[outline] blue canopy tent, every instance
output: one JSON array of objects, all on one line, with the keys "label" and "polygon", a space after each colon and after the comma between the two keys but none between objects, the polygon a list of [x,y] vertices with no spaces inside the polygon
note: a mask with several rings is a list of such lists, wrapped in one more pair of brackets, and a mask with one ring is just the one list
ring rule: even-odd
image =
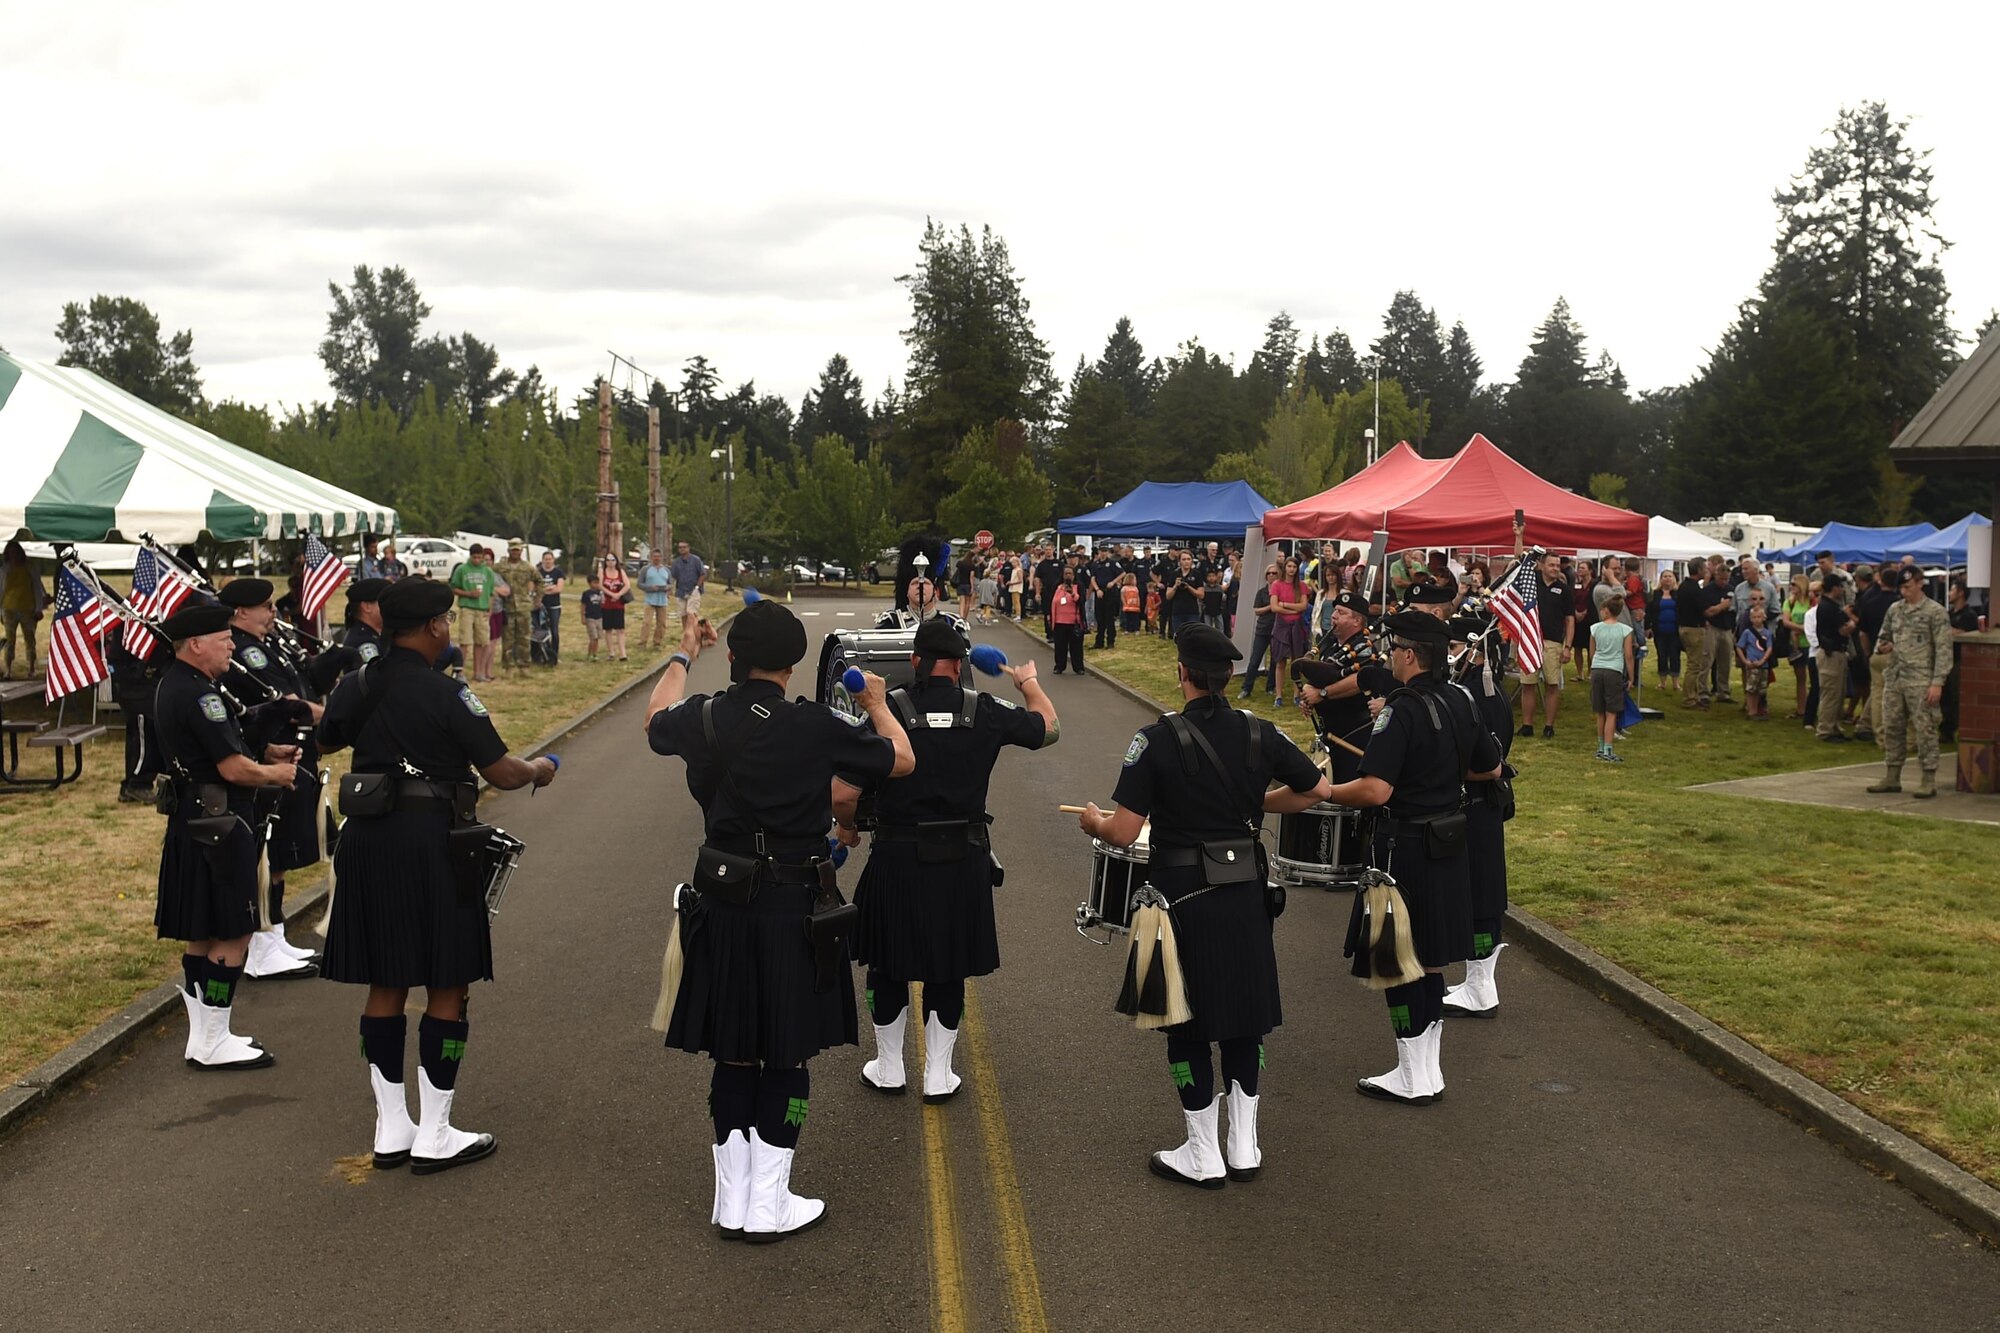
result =
[{"label": "blue canopy tent", "polygon": [[1168,483],[1144,482],[1115,502],[1097,510],[1058,521],[1058,533],[1097,538],[1141,539],[1145,538],[1190,539],[1231,537],[1241,539],[1246,529],[1258,525],[1272,505],[1245,481]]},{"label": "blue canopy tent", "polygon": [[1976,513],[1972,513],[1939,531],[1936,535],[1910,552],[1921,564],[1950,567],[1967,565],[1970,534],[1976,528],[1991,528],[1992,521]]},{"label": "blue canopy tent", "polygon": [[1939,532],[1934,525],[1926,523],[1884,528],[1859,527],[1835,521],[1801,542],[1785,548],[1760,549],[1757,554],[1761,560],[1799,564],[1812,562],[1820,550],[1830,551],[1837,563],[1894,561],[1932,542]]}]

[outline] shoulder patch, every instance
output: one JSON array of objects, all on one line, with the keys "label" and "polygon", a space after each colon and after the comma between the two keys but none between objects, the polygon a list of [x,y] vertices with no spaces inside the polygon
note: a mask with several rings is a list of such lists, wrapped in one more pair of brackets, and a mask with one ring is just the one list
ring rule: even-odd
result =
[{"label": "shoulder patch", "polygon": [[374,660],[379,656],[379,648],[377,644],[371,642],[362,644],[357,651],[357,655],[364,664]]},{"label": "shoulder patch", "polygon": [[1128,748],[1123,761],[1123,767],[1130,767],[1136,764],[1148,748],[1149,742],[1145,734],[1142,732],[1135,735]]},{"label": "shoulder patch", "polygon": [[1377,715],[1373,724],[1371,734],[1380,734],[1389,724],[1392,713],[1393,705],[1385,705]]},{"label": "shoulder patch", "polygon": [[219,723],[227,721],[228,713],[224,702],[218,694],[209,693],[200,696],[199,705],[203,714],[209,721]]},{"label": "shoulder patch", "polygon": [[261,647],[255,644],[251,644],[244,647],[241,654],[244,663],[249,667],[255,670],[265,669],[269,663],[269,659]]},{"label": "shoulder patch", "polygon": [[863,719],[859,716],[836,709],[828,709],[829,714],[850,726],[858,728],[862,725]]},{"label": "shoulder patch", "polygon": [[469,711],[476,716],[483,717],[488,716],[488,711],[486,707],[471,690],[469,686],[461,688],[459,692],[459,697]]},{"label": "shoulder patch", "polygon": [[993,699],[999,706],[1010,709],[1019,710],[1021,705],[1011,700],[995,696],[987,696]]}]

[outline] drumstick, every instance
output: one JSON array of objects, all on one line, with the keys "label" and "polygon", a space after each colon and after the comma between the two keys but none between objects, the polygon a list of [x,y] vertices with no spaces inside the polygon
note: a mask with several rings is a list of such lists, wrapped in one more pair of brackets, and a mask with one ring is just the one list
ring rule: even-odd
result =
[{"label": "drumstick", "polygon": [[1365,750],[1340,737],[1328,734],[1325,738],[1329,743],[1338,746],[1356,756],[1365,757]]},{"label": "drumstick", "polygon": [[1087,807],[1064,804],[1059,804],[1058,809],[1059,812],[1069,814],[1081,814],[1086,812]]}]

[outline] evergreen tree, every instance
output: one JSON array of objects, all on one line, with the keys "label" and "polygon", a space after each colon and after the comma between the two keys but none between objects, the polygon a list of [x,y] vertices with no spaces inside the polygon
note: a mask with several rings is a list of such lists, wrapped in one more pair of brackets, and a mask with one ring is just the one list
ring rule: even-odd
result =
[{"label": "evergreen tree", "polygon": [[1550,482],[1584,493],[1594,472],[1625,474],[1629,458],[1638,446],[1638,424],[1620,372],[1607,353],[1591,364],[1584,334],[1565,299],[1560,298],[1533,337],[1507,397],[1497,442]]},{"label": "evergreen tree", "polygon": [[946,463],[945,471],[952,488],[939,503],[935,520],[945,531],[963,536],[982,529],[992,530],[1001,544],[1010,547],[1050,520],[1051,483],[1034,466],[1025,431],[1019,423],[1001,419],[991,431],[982,428],[971,431]]},{"label": "evergreen tree", "polygon": [[1141,436],[1142,422],[1130,411],[1124,390],[1115,382],[1082,366],[1064,407],[1062,424],[1057,430],[1050,464],[1058,517],[1084,513],[1120,497],[1151,474]]},{"label": "evergreen tree", "polygon": [[[1683,510],[1717,511],[1734,494],[1725,483],[1748,466],[1777,489],[1769,502],[1781,512],[1866,523],[1906,508],[1906,497],[1881,482],[1886,447],[1958,361],[1940,258],[1947,244],[1935,229],[1927,154],[1907,143],[1907,122],[1892,119],[1881,102],[1841,111],[1827,141],[1810,151],[1804,171],[1773,196],[1780,215],[1772,265],[1687,392],[1667,469],[1670,492]],[[1939,518],[1957,512],[1943,487],[1926,484],[1918,499],[1918,510]]]},{"label": "evergreen tree", "polygon": [[144,302],[132,298],[97,295],[86,306],[67,302],[55,332],[62,345],[58,365],[83,367],[154,406],[185,415],[198,409],[203,400],[199,371],[192,358],[192,332],[184,329],[163,341],[159,319]]},{"label": "evergreen tree", "polygon": [[902,334],[911,351],[902,421],[892,440],[892,459],[898,471],[898,510],[906,519],[929,519],[948,487],[943,464],[967,435],[1004,418],[1038,426],[1049,417],[1055,390],[1046,348],[1034,331],[1028,303],[1004,241],[986,227],[976,240],[966,225],[953,232],[930,221],[920,244],[918,269],[897,279],[911,293],[912,323]]},{"label": "evergreen tree", "polygon": [[1442,376],[1431,410],[1435,428],[1430,434],[1431,452],[1442,455],[1456,452],[1474,433],[1488,432],[1495,427],[1488,400],[1481,400],[1481,410],[1475,410],[1474,404],[1479,395],[1483,364],[1462,321],[1454,322],[1445,347]]},{"label": "evergreen tree", "polygon": [[1204,478],[1219,453],[1253,450],[1271,403],[1256,403],[1241,392],[1238,379],[1230,365],[1191,339],[1170,359],[1142,438],[1146,462],[1144,480],[1183,481]]},{"label": "evergreen tree", "polygon": [[1427,408],[1433,403],[1445,378],[1445,346],[1435,311],[1424,306],[1413,291],[1398,290],[1385,314],[1383,333],[1371,346],[1371,351],[1381,360],[1380,376],[1397,380],[1414,402]]},{"label": "evergreen tree", "polygon": [[894,530],[890,516],[893,485],[887,468],[869,449],[860,450],[839,434],[828,433],[801,445],[794,486],[786,502],[792,549],[809,560],[839,562],[851,571],[861,569],[871,554],[892,541]]},{"label": "evergreen tree", "polygon": [[775,395],[758,395],[753,381],[747,381],[718,404],[719,421],[717,429],[724,435],[741,435],[746,458],[770,457],[782,464],[790,460],[790,441],[794,425],[792,410],[787,400]]},{"label": "evergreen tree", "polygon": [[1118,387],[1124,395],[1128,413],[1135,418],[1146,416],[1151,410],[1161,371],[1158,361],[1146,363],[1143,347],[1135,336],[1130,319],[1121,316],[1108,338],[1103,352],[1093,370],[1100,379]]},{"label": "evergreen tree", "polygon": [[836,353],[828,361],[815,388],[808,390],[802,399],[795,427],[794,439],[803,446],[827,435],[835,435],[858,447],[869,442],[871,419],[861,380],[853,371],[844,355]]},{"label": "evergreen tree", "polygon": [[1268,410],[1270,402],[1289,391],[1298,357],[1299,332],[1288,313],[1282,310],[1268,322],[1263,341],[1244,375],[1245,388],[1260,411]]},{"label": "evergreen tree", "polygon": [[717,393],[721,378],[703,355],[694,355],[685,362],[683,378],[678,398],[681,423],[680,437],[690,438],[697,433],[716,430],[722,417]]},{"label": "evergreen tree", "polygon": [[1331,393],[1356,391],[1365,383],[1372,383],[1372,378],[1365,370],[1349,336],[1344,331],[1335,330],[1325,338],[1323,350],[1326,379],[1324,397]]}]

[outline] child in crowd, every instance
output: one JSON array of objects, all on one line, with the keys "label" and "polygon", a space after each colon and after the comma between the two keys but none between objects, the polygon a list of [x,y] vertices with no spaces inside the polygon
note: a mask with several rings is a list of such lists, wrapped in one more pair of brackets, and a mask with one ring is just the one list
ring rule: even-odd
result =
[{"label": "child in crowd", "polygon": [[1144,601],[1134,573],[1127,572],[1119,579],[1122,629],[1128,633],[1136,632],[1141,629],[1144,622]]},{"label": "child in crowd", "polygon": [[1744,713],[1750,720],[1769,721],[1767,694],[1771,665],[1775,650],[1775,636],[1768,624],[1767,610],[1761,601],[1753,601],[1749,611],[1750,624],[1739,633],[1735,650],[1738,663],[1743,668],[1745,689]]},{"label": "child in crowd", "polygon": [[1162,585],[1158,575],[1150,575],[1145,602],[1146,627],[1149,633],[1163,634],[1161,613],[1163,597]]},{"label": "child in crowd", "polygon": [[1632,627],[1623,621],[1624,597],[1614,592],[1598,608],[1599,620],[1589,629],[1590,657],[1590,699],[1598,734],[1597,758],[1613,763],[1624,762],[1612,747],[1624,709],[1626,690],[1635,680],[1636,671]]},{"label": "child in crowd", "polygon": [[995,608],[999,600],[999,586],[994,566],[989,563],[982,571],[977,582],[977,590],[979,617],[982,624],[993,624]]},{"label": "child in crowd", "polygon": [[1202,616],[1204,623],[1225,634],[1225,596],[1219,572],[1211,571],[1207,576],[1202,599]]},{"label": "child in crowd", "polygon": [[595,572],[587,576],[587,589],[581,596],[582,611],[587,638],[587,661],[596,662],[604,637],[603,614],[603,596],[599,577]]}]

